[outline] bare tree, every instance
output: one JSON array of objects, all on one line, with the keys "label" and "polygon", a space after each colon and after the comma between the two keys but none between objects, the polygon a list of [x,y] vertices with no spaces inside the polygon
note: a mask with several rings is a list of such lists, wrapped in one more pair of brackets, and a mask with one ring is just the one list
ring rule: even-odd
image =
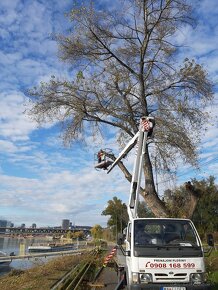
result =
[{"label": "bare tree", "polygon": [[[91,129],[94,134],[102,130],[109,125],[119,130],[118,142],[125,142],[138,131],[138,123],[141,116],[154,116],[156,120],[154,137],[147,146],[144,167],[144,173],[146,188],[140,190],[148,206],[156,216],[168,216],[169,212],[164,203],[159,197],[155,188],[152,167],[153,162],[150,145],[155,146],[156,166],[157,170],[169,171],[176,166],[176,160],[180,157],[186,162],[193,165],[197,165],[197,156],[196,147],[199,141],[199,134],[207,121],[208,116],[205,112],[205,105],[213,99],[212,85],[204,68],[193,60],[186,59],[180,64],[177,59],[178,51],[182,48],[175,45],[175,34],[185,25],[192,25],[191,8],[184,0],[117,0],[116,9],[107,9],[90,3],[86,6],[75,6],[68,15],[72,23],[71,31],[68,36],[62,35],[56,36],[59,44],[59,57],[70,65],[77,72],[72,80],[58,79],[53,76],[50,81],[30,90],[28,94],[33,102],[29,114],[39,122],[49,120],[58,120],[63,123],[64,141],[71,141],[81,135],[85,136],[85,128]],[[119,166],[127,179],[131,182],[131,176],[124,164],[120,161]]]}]

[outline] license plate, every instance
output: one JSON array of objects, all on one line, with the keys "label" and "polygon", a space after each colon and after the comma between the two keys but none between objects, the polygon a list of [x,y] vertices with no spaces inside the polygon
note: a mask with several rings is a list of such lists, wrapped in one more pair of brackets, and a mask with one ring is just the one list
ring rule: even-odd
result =
[{"label": "license plate", "polygon": [[163,287],[159,290],[186,290],[186,287]]}]

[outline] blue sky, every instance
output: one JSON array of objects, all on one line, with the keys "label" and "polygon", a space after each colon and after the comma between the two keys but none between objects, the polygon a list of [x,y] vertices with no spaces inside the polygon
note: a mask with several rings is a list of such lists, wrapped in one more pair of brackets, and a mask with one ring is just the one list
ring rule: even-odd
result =
[{"label": "blue sky", "polygon": [[[113,138],[106,140],[97,140],[95,145],[91,139],[85,144],[76,143],[70,148],[64,148],[60,136],[60,127],[56,124],[45,124],[40,128],[23,113],[28,105],[28,101],[25,96],[25,90],[49,79],[51,75],[61,75],[68,76],[68,66],[59,61],[57,55],[57,46],[51,35],[55,33],[63,33],[70,26],[63,13],[70,11],[73,0],[0,0],[0,111],[0,218],[6,218],[18,225],[22,223],[29,225],[33,223],[40,225],[60,225],[62,219],[68,218],[74,223],[82,225],[89,225],[100,224],[105,227],[107,218],[100,215],[108,201],[116,195],[125,202],[128,200],[129,185],[116,168],[109,176],[104,172],[97,172],[94,168],[94,154],[98,149],[108,147],[116,150]],[[216,0],[192,1],[199,20],[198,26],[193,30],[186,28],[179,32],[177,36],[178,43],[186,45],[179,57],[185,57],[194,58],[206,67],[213,81],[217,84],[218,76],[218,9]],[[208,108],[213,118],[213,124],[208,124],[208,131],[203,134],[201,147],[199,148],[202,168],[199,172],[192,171],[190,167],[182,167],[179,173],[178,184],[185,181],[191,177],[206,177],[211,174],[216,176],[218,172],[218,160],[217,147],[218,143],[217,110],[218,99],[216,93],[214,106]],[[174,185],[176,183],[166,181],[165,177],[159,177],[159,187],[161,191]],[[108,1],[101,0],[97,2],[105,5]]]}]

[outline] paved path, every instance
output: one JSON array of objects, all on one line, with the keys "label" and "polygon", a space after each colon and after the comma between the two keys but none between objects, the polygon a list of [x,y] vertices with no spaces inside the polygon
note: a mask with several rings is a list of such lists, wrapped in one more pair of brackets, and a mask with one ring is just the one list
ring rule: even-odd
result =
[{"label": "paved path", "polygon": [[102,289],[109,290],[114,290],[116,287],[118,283],[118,279],[117,274],[113,268],[106,267],[104,271],[103,271],[101,276],[100,278],[103,284],[104,284],[104,288]]}]

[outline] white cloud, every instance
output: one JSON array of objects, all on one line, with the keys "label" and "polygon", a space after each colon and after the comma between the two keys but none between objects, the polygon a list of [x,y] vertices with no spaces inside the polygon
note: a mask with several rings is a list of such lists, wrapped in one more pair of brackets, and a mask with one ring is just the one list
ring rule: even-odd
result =
[{"label": "white cloud", "polygon": [[15,152],[17,151],[17,147],[11,142],[6,140],[0,140],[0,152],[6,153],[10,152],[9,153]]},{"label": "white cloud", "polygon": [[22,95],[15,92],[9,93],[0,93],[0,108],[1,106],[0,117],[1,122],[0,125],[0,135],[11,140],[29,140],[29,133],[36,129],[36,123],[31,121],[24,113],[25,108],[23,104],[24,104],[24,98]]},{"label": "white cloud", "polygon": [[34,212],[47,211],[48,217],[52,220],[57,214],[60,219],[66,216],[70,216],[76,213],[78,219],[86,221],[84,224],[90,224],[90,222],[98,222],[93,219],[87,220],[87,215],[91,217],[93,210],[96,214],[100,215],[103,210],[103,207],[99,201],[108,200],[112,198],[115,194],[115,190],[126,189],[123,181],[121,182],[115,178],[114,182],[109,182],[111,179],[104,173],[102,174],[89,167],[75,174],[69,171],[62,171],[58,173],[50,174],[45,175],[42,179],[23,178],[3,175],[0,175],[1,192],[1,206],[14,207],[14,210],[30,210]]},{"label": "white cloud", "polygon": [[12,65],[14,66],[16,62],[21,60],[22,58],[22,54],[19,52],[8,53],[1,51],[0,52],[0,61],[1,65],[8,66],[8,65]]}]

